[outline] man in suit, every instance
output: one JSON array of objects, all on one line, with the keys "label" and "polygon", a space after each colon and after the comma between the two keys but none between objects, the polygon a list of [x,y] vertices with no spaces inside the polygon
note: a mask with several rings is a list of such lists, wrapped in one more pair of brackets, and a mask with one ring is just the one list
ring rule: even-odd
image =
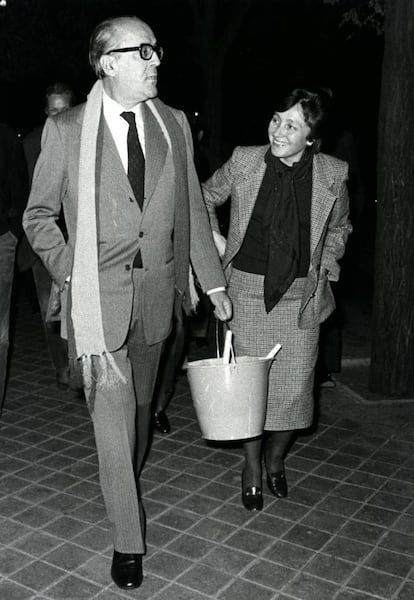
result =
[{"label": "man in suit", "polygon": [[2,410],[4,400],[9,344],[9,332],[10,308],[14,269],[16,245],[22,232],[21,219],[27,197],[27,177],[23,150],[19,138],[11,128],[4,124],[0,123],[0,415]]},{"label": "man in suit", "polygon": [[[61,337],[59,315],[53,316],[49,311],[52,286],[52,281],[50,276],[39,257],[34,253],[25,235],[18,246],[17,255],[17,265],[21,273],[25,273],[31,268],[36,289],[37,298],[44,327],[47,345],[55,369],[57,386],[64,391],[69,388],[69,373],[67,341]],[[44,100],[44,111],[47,117],[57,115],[75,104],[75,96],[73,91],[66,83],[54,82],[47,87]],[[31,183],[35,165],[40,153],[43,124],[33,129],[23,140],[23,147],[27,164],[28,174]],[[64,223],[60,219],[60,226],[65,229]]]},{"label": "man in suit", "polygon": [[[143,514],[138,482],[149,435],[150,407],[160,355],[171,326],[174,307],[179,311],[189,306],[189,260],[214,305],[217,317],[224,320],[231,318],[231,303],[225,291],[225,282],[192,160],[191,132],[183,113],[167,106],[157,98],[157,72],[163,53],[151,28],[137,17],[118,17],[105,21],[96,27],[90,41],[90,62],[98,77],[85,105],[67,111],[47,121],[43,136],[43,147],[35,171],[31,194],[24,218],[24,227],[30,242],[61,289],[68,291],[68,340],[82,366],[84,387],[94,426],[99,461],[101,485],[114,539],[114,550],[111,573],[116,585],[127,589],[138,587],[142,581],[142,556],[145,551]],[[62,204],[68,232],[67,243],[55,223]]]}]

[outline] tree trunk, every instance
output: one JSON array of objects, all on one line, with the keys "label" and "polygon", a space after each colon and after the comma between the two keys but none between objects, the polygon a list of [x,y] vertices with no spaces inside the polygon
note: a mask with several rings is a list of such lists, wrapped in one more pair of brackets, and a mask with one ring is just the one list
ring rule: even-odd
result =
[{"label": "tree trunk", "polygon": [[414,112],[413,108],[414,90],[414,57],[413,30],[414,0],[386,0],[384,26],[385,41],[379,123],[379,145],[377,181],[378,191],[374,305],[373,312],[373,336],[371,362],[370,387],[372,391],[394,396],[402,396],[414,393],[414,145]]}]

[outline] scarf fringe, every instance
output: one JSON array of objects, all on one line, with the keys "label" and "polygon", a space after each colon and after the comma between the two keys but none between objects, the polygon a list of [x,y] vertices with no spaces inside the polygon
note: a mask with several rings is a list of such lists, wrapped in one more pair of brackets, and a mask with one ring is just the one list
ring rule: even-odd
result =
[{"label": "scarf fringe", "polygon": [[[93,356],[89,355],[83,355],[81,358],[83,380],[85,388],[91,389],[94,382],[99,381],[99,385],[107,389],[112,389],[117,387],[119,383],[127,383],[127,380],[120,370],[113,357],[110,352],[103,352],[102,354]],[[98,359],[98,363],[94,369],[94,358]],[[97,378],[93,373],[98,373]]]},{"label": "scarf fringe", "polygon": [[197,306],[200,300],[200,299],[195,286],[194,275],[191,266],[189,268],[189,288],[190,296],[191,308],[193,312],[196,312]]}]

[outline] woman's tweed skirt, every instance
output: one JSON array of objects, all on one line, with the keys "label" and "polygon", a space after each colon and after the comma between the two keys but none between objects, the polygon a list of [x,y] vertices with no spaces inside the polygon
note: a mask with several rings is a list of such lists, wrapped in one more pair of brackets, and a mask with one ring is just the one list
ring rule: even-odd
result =
[{"label": "woman's tweed skirt", "polygon": [[281,343],[282,347],[271,367],[269,377],[268,401],[265,424],[265,430],[277,431],[307,428],[312,424],[314,409],[313,393],[314,373],[318,350],[319,326],[304,330],[298,328],[298,317],[302,294],[306,278],[296,279],[278,303],[269,314],[265,312],[263,288],[264,276],[233,269],[228,288],[228,292],[233,304],[233,318],[230,324],[234,339],[235,356],[265,356],[277,343]]}]

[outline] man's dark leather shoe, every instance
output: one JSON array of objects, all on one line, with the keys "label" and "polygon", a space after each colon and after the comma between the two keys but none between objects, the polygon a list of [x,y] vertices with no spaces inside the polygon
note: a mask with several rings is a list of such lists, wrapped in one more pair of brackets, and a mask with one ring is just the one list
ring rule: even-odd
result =
[{"label": "man's dark leather shoe", "polygon": [[155,412],[154,417],[154,427],[161,433],[165,434],[170,433],[171,429],[170,423],[168,418],[165,412],[163,411],[158,411],[160,412]]},{"label": "man's dark leather shoe", "polygon": [[143,579],[142,564],[142,555],[138,554],[131,554],[121,553],[114,550],[111,572],[112,579],[117,586],[122,589],[131,589],[138,588],[141,584]]},{"label": "man's dark leather shoe", "polygon": [[245,508],[250,511],[261,511],[263,507],[263,502],[262,489],[259,487],[253,486],[242,489],[242,502]]},{"label": "man's dark leather shoe", "polygon": [[287,483],[284,470],[282,470],[271,474],[267,473],[267,484],[269,489],[272,494],[278,498],[282,498],[287,497],[288,493]]}]

